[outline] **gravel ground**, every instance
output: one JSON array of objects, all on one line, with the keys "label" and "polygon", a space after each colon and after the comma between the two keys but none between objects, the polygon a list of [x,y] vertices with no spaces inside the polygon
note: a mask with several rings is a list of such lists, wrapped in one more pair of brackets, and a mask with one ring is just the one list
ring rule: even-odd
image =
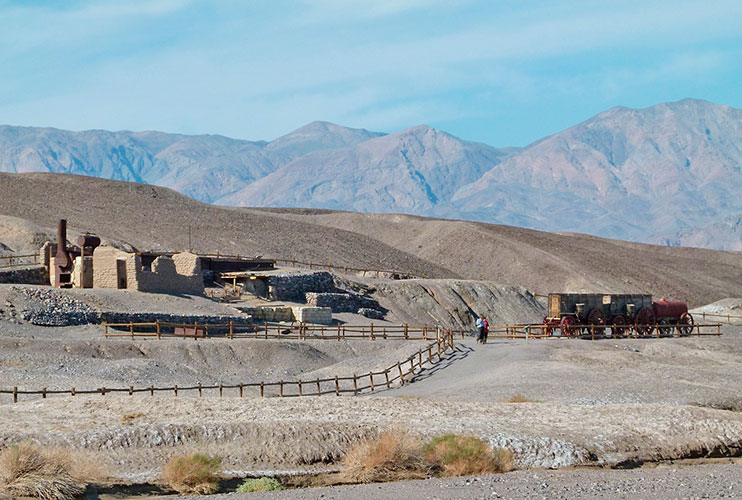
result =
[{"label": "gravel ground", "polygon": [[495,498],[576,499],[644,499],[648,500],[742,498],[742,463],[735,463],[686,466],[669,464],[650,469],[617,470],[586,468],[579,469],[518,471],[506,474],[375,484],[316,488],[264,493],[240,494],[188,497],[193,499],[226,500],[271,499],[290,500],[321,499],[325,500],[418,499],[491,499]]}]

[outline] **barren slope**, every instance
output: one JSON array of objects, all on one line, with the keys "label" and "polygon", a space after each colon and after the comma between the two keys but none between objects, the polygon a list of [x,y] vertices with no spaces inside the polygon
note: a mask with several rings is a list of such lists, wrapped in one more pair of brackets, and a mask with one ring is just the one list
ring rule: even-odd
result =
[{"label": "barren slope", "polygon": [[394,214],[362,214],[347,212],[329,212],[319,213],[285,209],[270,213],[281,213],[284,217],[372,235],[386,244],[440,265],[465,278],[521,285],[536,293],[559,291],[630,292],[639,290],[670,298],[684,299],[697,306],[730,296],[738,296],[742,288],[742,253],[716,251],[692,248],[673,248],[603,239],[586,235],[549,233],[513,227],[463,221],[455,221]]},{"label": "barren slope", "polygon": [[693,307],[731,296],[742,296],[742,253],[655,246],[609,240],[583,235],[565,235],[480,223],[434,219],[392,214],[380,215],[295,209],[239,209],[205,205],[163,188],[82,177],[46,174],[0,175],[0,214],[21,217],[51,229],[59,217],[68,217],[72,232],[90,230],[106,238],[129,242],[140,249],[187,250],[191,228],[191,249],[200,252],[216,252],[302,259],[371,268],[384,267],[429,277],[468,278],[521,285],[538,294],[553,291],[641,291],[689,301]]}]

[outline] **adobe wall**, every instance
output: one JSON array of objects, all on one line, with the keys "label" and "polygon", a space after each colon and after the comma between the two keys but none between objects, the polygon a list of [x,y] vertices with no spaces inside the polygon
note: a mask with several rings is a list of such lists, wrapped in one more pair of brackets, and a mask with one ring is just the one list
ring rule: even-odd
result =
[{"label": "adobe wall", "polygon": [[[134,274],[135,280],[127,287],[146,292],[200,294],[204,293],[204,285],[198,256],[188,253],[180,253],[172,257],[166,256],[157,257],[153,262],[150,271],[141,266],[141,257],[134,255],[133,263],[136,269]],[[129,273],[129,264],[127,260],[127,276]],[[181,270],[188,274],[180,274],[179,270]]]},{"label": "adobe wall", "polygon": [[117,275],[116,268],[118,259],[127,261],[127,286],[128,284],[129,275],[133,275],[134,267],[132,264],[130,273],[128,264],[130,258],[134,254],[130,254],[109,246],[98,246],[93,253],[93,288],[118,288]]},{"label": "adobe wall", "polygon": [[300,322],[309,323],[328,325],[332,323],[332,310],[328,307],[318,307],[296,306],[292,308],[293,315],[295,320]]}]

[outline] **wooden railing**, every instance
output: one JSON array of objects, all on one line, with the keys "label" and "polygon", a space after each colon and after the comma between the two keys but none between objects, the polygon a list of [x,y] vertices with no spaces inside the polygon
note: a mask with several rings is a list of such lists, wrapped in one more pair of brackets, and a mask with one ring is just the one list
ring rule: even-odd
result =
[{"label": "wooden railing", "polygon": [[723,314],[715,313],[702,312],[693,313],[696,317],[701,316],[705,321],[707,318],[715,318],[718,320],[726,320],[726,323],[733,325],[738,323],[742,323],[742,315]]},{"label": "wooden railing", "polygon": [[0,269],[5,269],[33,265],[38,265],[40,257],[38,253],[36,254],[18,255],[14,255],[0,256]]},{"label": "wooden railing", "polygon": [[214,324],[201,323],[177,323],[157,321],[153,322],[103,323],[105,337],[152,338],[192,338],[196,340],[212,338],[245,339],[306,339],[333,340],[360,339],[374,340],[381,339],[425,340],[436,339],[448,331],[436,326],[392,325],[343,325],[329,326],[300,323],[286,324],[270,322],[248,324],[231,322]]},{"label": "wooden railing", "polygon": [[[690,329],[690,333],[681,334],[675,325],[623,325],[619,327],[622,331],[617,337],[607,336],[606,331],[613,331],[612,325],[570,325],[571,335],[561,334],[559,326],[539,324],[505,325],[491,326],[489,329],[488,338],[526,339],[531,338],[588,338],[593,339],[625,337],[634,338],[655,338],[693,336],[721,336],[721,324],[717,323],[710,324],[698,324],[683,326]],[[457,337],[464,338],[472,335],[473,329],[455,329],[451,332]]]},{"label": "wooden railing", "polygon": [[20,395],[39,395],[44,399],[51,395],[65,395],[69,396],[99,394],[103,396],[116,393],[132,395],[139,394],[172,393],[174,397],[185,392],[196,393],[200,398],[206,390],[218,390],[219,397],[223,397],[226,390],[236,391],[236,396],[241,397],[253,395],[257,397],[294,397],[351,394],[355,395],[365,392],[372,392],[378,389],[390,389],[395,382],[399,381],[399,385],[405,385],[416,373],[420,373],[424,367],[441,361],[446,353],[455,348],[454,336],[450,330],[445,330],[440,337],[407,358],[381,371],[372,371],[360,375],[302,380],[288,381],[254,382],[235,384],[201,385],[158,387],[151,385],[147,387],[135,387],[131,385],[125,387],[78,390],[74,388],[63,390],[42,388],[41,390],[21,390],[16,387],[4,390],[0,390],[0,394],[12,394],[13,402],[17,403]]}]

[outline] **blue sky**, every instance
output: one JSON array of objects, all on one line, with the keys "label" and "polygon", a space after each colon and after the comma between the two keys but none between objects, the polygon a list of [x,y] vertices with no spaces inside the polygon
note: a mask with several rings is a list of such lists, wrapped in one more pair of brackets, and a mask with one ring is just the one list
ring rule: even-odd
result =
[{"label": "blue sky", "polygon": [[614,105],[641,107],[691,96],[742,108],[742,1],[507,1],[372,0],[262,1],[131,0],[123,1],[0,1],[0,123],[73,129],[154,130],[187,133],[214,133],[245,139],[272,139],[316,119],[344,125],[388,132],[425,123],[463,138],[500,146],[519,146],[568,127]]}]

